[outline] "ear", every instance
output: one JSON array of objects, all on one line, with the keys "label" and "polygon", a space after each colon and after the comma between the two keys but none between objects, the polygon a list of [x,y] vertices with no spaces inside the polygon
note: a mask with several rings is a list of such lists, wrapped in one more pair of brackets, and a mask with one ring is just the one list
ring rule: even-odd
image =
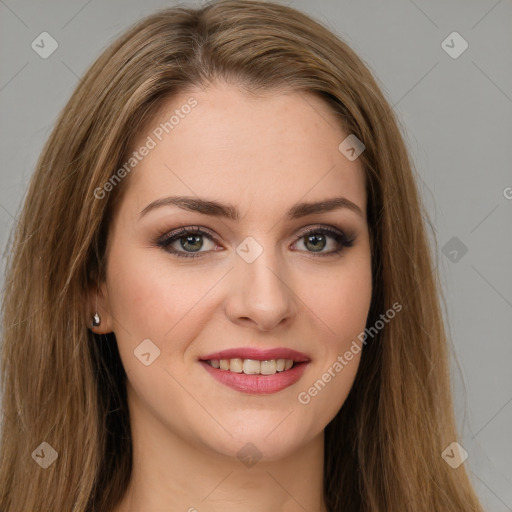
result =
[{"label": "ear", "polygon": [[[112,317],[110,313],[107,288],[106,283],[102,283],[101,286],[91,287],[89,291],[87,314],[87,324],[89,329],[96,334],[105,334],[113,332],[113,326]],[[100,318],[100,325],[93,325],[93,318],[96,312]]]}]

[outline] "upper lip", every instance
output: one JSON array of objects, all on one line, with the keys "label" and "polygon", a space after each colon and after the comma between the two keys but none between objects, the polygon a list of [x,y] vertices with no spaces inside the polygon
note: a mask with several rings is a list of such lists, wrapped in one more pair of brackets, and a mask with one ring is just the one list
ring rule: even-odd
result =
[{"label": "upper lip", "polygon": [[262,361],[276,359],[290,359],[296,362],[306,362],[310,361],[309,357],[303,353],[289,348],[281,347],[264,350],[256,348],[244,347],[228,349],[202,356],[199,359],[204,361],[209,360],[234,359],[236,358],[257,360]]}]

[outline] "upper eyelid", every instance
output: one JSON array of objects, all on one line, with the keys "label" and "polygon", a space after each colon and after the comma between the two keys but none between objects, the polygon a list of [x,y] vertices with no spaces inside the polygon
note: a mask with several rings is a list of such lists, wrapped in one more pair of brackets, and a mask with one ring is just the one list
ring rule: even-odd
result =
[{"label": "upper eyelid", "polygon": [[[178,228],[165,232],[156,239],[161,240],[165,240],[180,235],[180,234],[193,233],[210,236],[214,240],[219,240],[219,238],[211,229],[201,226],[192,225],[188,226],[181,226]],[[324,229],[337,231],[341,234],[345,234],[347,238],[351,238],[351,231],[343,228],[324,224],[310,224],[296,231],[296,237],[300,238],[311,231]]]},{"label": "upper eyelid", "polygon": [[214,240],[218,241],[219,237],[215,235],[212,231],[207,228],[198,226],[186,226],[184,227],[180,226],[180,227],[167,232],[157,238],[157,240],[161,240],[164,241],[171,238],[176,237],[182,234],[193,233],[201,234],[202,235],[206,235],[210,237]]}]

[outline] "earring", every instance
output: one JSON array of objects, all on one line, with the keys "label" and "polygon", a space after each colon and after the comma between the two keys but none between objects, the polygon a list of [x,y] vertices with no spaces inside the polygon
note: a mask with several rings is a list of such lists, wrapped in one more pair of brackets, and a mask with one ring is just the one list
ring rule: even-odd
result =
[{"label": "earring", "polygon": [[99,314],[96,312],[93,317],[92,326],[99,326],[99,325],[101,321]]}]

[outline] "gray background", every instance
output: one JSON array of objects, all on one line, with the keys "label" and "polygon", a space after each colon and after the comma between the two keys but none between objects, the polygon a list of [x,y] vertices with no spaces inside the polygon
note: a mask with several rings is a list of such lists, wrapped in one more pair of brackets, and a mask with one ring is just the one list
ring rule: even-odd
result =
[{"label": "gray background", "polygon": [[[330,28],[348,42],[370,67],[401,121],[403,131],[417,169],[420,188],[440,246],[436,259],[448,305],[448,324],[453,344],[453,370],[455,403],[462,444],[469,456],[465,464],[487,512],[512,511],[512,333],[512,233],[511,226],[512,188],[512,75],[510,66],[512,51],[512,4],[510,0],[469,1],[373,0],[364,2],[326,0],[315,2],[297,0],[287,3],[327,23]],[[157,9],[178,3],[161,0],[85,0],[33,2],[14,0],[0,0],[0,247],[4,250],[40,151],[58,115],[84,71],[110,42],[133,22]],[[46,30],[60,45],[51,56],[44,60],[31,47],[31,43]],[[440,44],[455,30],[470,44],[467,50],[455,59],[448,55]],[[191,6],[201,2],[180,2]]]}]

